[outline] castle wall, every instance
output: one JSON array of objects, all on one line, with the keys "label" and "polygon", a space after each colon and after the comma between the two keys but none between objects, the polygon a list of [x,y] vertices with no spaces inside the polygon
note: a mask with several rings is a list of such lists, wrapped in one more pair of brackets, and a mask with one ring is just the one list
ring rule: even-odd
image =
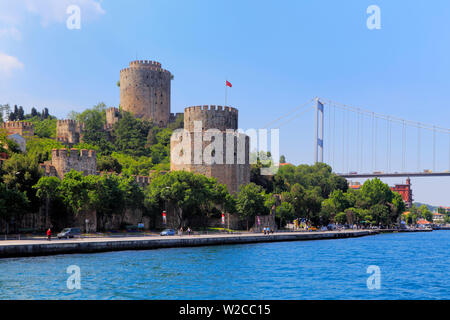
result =
[{"label": "castle wall", "polygon": [[178,118],[183,117],[184,117],[184,113],[170,113],[169,122],[170,123],[175,122]]},{"label": "castle wall", "polygon": [[163,127],[168,124],[170,117],[170,108],[171,80],[172,76],[170,72],[161,68],[161,64],[157,62],[140,60],[131,62],[128,68],[121,70],[120,75],[120,104],[123,110],[133,113],[136,117],[151,120],[156,124]]},{"label": "castle wall", "polygon": [[10,135],[14,134],[18,134],[24,137],[27,136],[33,136],[34,134],[34,127],[32,123],[31,122],[11,121],[6,121],[8,122],[1,123],[0,127],[1,129],[5,129],[8,133]]}]

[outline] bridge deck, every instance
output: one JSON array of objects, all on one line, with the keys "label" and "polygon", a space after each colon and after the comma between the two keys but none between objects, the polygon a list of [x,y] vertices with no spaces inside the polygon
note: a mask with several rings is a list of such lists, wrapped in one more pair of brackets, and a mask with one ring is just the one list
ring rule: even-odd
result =
[{"label": "bridge deck", "polygon": [[423,177],[446,176],[450,176],[450,172],[404,172],[400,173],[396,172],[397,173],[357,173],[353,174],[347,173],[348,174],[339,173],[335,173],[338,175],[345,178],[363,178],[386,177]]}]

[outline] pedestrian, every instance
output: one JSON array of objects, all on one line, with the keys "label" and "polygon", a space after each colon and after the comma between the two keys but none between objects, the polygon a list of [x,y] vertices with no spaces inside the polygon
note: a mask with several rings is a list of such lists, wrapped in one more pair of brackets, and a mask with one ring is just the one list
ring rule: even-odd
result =
[{"label": "pedestrian", "polygon": [[189,226],[187,232],[188,230],[188,236],[190,236],[191,232],[191,230]]},{"label": "pedestrian", "polygon": [[183,234],[183,227],[180,227],[179,231],[179,235],[182,236]]},{"label": "pedestrian", "polygon": [[266,227],[264,227],[263,230],[264,231],[264,235],[266,235]]},{"label": "pedestrian", "polygon": [[51,241],[51,231],[50,227],[47,231],[47,240],[50,241]]}]

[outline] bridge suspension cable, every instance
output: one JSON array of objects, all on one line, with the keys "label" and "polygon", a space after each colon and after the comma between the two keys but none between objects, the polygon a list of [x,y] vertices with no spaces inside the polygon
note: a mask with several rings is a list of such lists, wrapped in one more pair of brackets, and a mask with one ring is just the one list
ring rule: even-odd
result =
[{"label": "bridge suspension cable", "polygon": [[413,121],[392,116],[385,115],[361,108],[351,106],[333,101],[328,99],[320,98],[320,100],[326,103],[332,102],[337,107],[345,109],[354,112],[368,115],[369,116],[373,116],[380,119],[390,119],[390,121],[395,122],[402,124],[403,122],[407,125],[413,127],[417,127],[419,126],[424,129],[431,131],[435,130],[437,132],[441,132],[450,134],[450,129],[434,125],[418,122]]},{"label": "bridge suspension cable", "polygon": [[[287,117],[301,110],[311,104],[314,100],[314,99],[315,98],[311,99],[305,103],[283,115],[265,125],[263,128],[263,129],[267,129],[268,128],[272,125],[276,123],[282,119]],[[283,125],[298,117],[299,115],[298,115],[293,118],[285,123]]]},{"label": "bridge suspension cable", "polygon": [[[321,103],[327,105],[328,127],[328,162],[336,168],[335,157],[336,138],[340,137],[342,141],[342,147],[337,150],[342,153],[340,166],[344,172],[353,168],[359,171],[366,169],[370,164],[374,173],[385,166],[389,173],[393,168],[393,159],[398,159],[397,167],[399,163],[403,173],[412,166],[408,158],[412,141],[408,135],[411,128],[415,128],[417,132],[417,144],[415,148],[417,152],[417,170],[420,171],[424,154],[428,155],[427,159],[432,160],[432,167],[433,171],[439,170],[437,154],[441,145],[438,141],[438,133],[448,135],[448,167],[450,171],[450,129],[444,127],[382,114],[365,109],[344,104],[328,99],[320,98]],[[433,141],[432,143],[425,144],[426,149],[433,149],[429,151],[423,150],[423,130],[431,132]],[[338,130],[336,114],[337,109],[342,110],[338,114],[340,118],[338,123],[342,123],[342,131]],[[364,161],[369,149],[372,156],[372,161]],[[364,135],[371,129],[371,138],[364,141]],[[385,165],[380,165],[380,156],[385,153]],[[386,146],[382,143],[379,137],[385,135]],[[384,152],[379,153],[381,147],[384,147]],[[370,121],[370,125],[366,125],[365,121]],[[399,136],[398,140],[392,138]],[[350,113],[356,113],[355,117]],[[401,143],[401,147],[396,145]],[[396,133],[399,128],[400,132]],[[352,123],[356,122],[356,126]]]}]

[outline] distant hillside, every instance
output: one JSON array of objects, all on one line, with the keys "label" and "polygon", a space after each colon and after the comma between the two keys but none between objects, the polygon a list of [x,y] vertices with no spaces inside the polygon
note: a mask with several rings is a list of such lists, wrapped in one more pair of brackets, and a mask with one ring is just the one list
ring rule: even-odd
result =
[{"label": "distant hillside", "polygon": [[416,202],[412,203],[418,207],[423,206],[421,205],[426,205],[424,206],[428,207],[429,210],[433,212],[436,212],[438,207],[437,206],[433,206],[431,205],[418,202]]}]

